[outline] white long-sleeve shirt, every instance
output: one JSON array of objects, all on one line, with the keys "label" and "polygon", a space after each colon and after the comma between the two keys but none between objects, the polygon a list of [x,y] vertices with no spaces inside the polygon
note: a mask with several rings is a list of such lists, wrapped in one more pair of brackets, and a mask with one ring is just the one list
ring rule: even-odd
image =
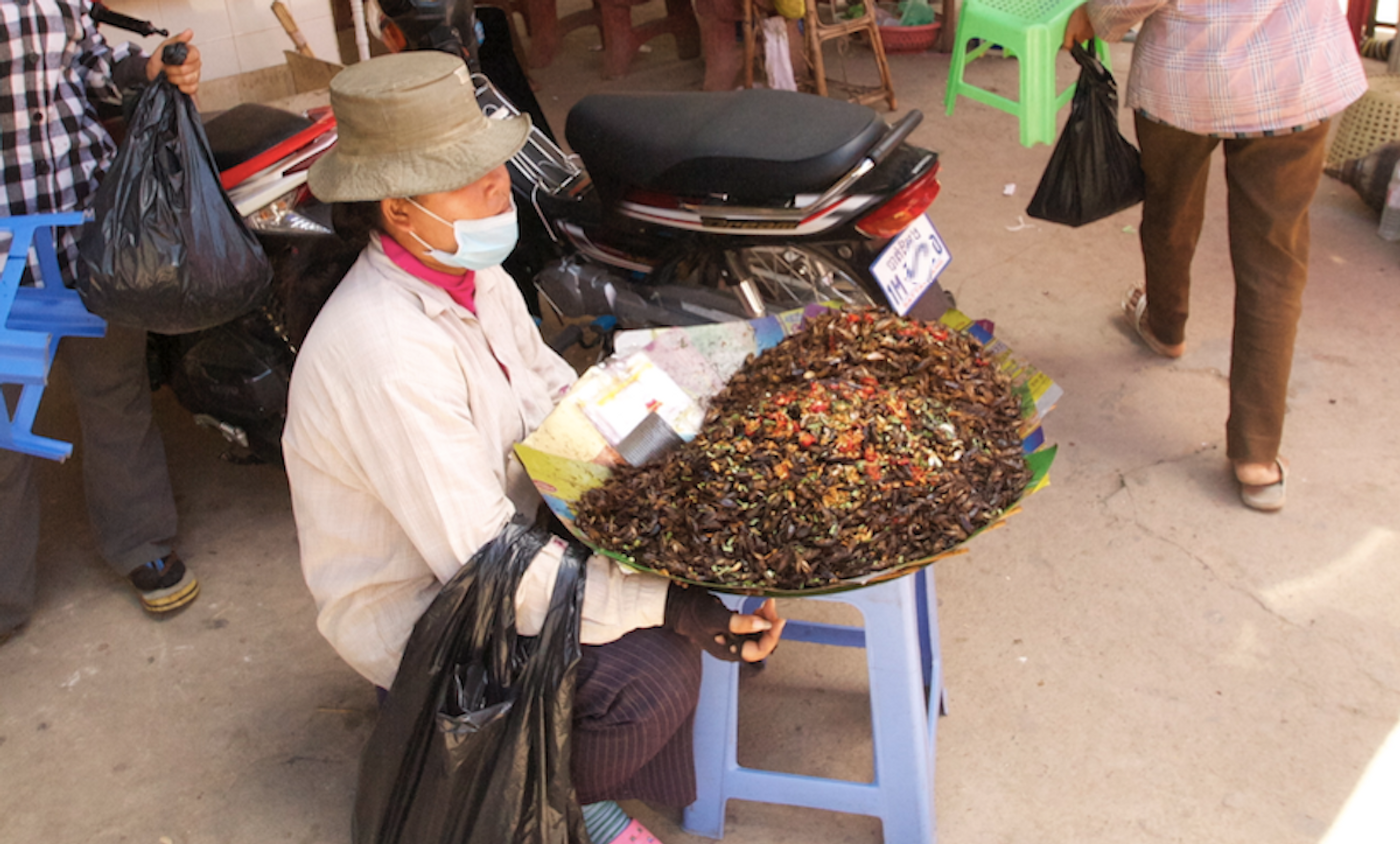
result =
[{"label": "white long-sleeve shirt", "polygon": [[[283,445],[298,532],[304,577],[318,605],[318,627],[344,660],[374,684],[390,687],[413,626],[448,578],[518,513],[533,517],[541,501],[512,448],[540,423],[576,376],[568,364],[545,345],[511,278],[500,267],[476,273],[475,315],[441,289],[406,272],[389,259],[376,239],[363,253],[321,311],[299,353],[292,379]],[[610,642],[632,629],[662,624],[667,581],[627,570],[604,558],[593,558],[588,567],[581,637],[589,645]],[[531,634],[543,620],[560,555],[556,544],[539,553],[516,595],[522,633]]]}]

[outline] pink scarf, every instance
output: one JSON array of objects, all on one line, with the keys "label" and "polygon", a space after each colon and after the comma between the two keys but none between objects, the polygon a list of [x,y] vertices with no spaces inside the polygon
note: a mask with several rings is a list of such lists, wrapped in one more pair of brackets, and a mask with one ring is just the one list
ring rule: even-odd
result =
[{"label": "pink scarf", "polygon": [[475,314],[474,292],[475,288],[474,270],[466,270],[461,276],[433,269],[424,264],[404,247],[391,237],[382,235],[381,242],[386,255],[399,267],[413,276],[445,290],[457,303]]}]

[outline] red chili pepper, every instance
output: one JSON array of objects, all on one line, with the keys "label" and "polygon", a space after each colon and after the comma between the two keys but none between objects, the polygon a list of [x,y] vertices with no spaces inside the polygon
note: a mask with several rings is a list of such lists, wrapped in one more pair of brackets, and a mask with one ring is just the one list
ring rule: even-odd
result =
[{"label": "red chili pepper", "polygon": [[809,447],[816,442],[816,437],[809,432],[803,431],[799,436],[799,444],[803,447]]}]

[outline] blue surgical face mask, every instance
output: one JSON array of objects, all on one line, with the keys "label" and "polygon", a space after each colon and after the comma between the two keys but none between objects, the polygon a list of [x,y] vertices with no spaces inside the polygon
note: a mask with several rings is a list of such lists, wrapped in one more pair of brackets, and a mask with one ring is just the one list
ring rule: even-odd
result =
[{"label": "blue surgical face mask", "polygon": [[483,270],[501,263],[513,251],[518,239],[518,226],[514,201],[507,212],[493,216],[479,219],[448,221],[423,206],[411,198],[407,199],[411,203],[435,219],[453,228],[457,245],[455,253],[445,252],[432,247],[414,232],[409,233],[421,244],[428,249],[427,255],[442,264],[470,270]]}]

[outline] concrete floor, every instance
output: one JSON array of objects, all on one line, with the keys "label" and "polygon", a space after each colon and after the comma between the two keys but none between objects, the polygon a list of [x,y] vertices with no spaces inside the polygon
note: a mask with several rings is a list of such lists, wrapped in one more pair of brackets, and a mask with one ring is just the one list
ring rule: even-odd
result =
[{"label": "concrete floor", "polygon": [[[1325,178],[1314,206],[1312,277],[1295,362],[1284,450],[1292,462],[1289,508],[1270,516],[1241,507],[1223,453],[1231,289],[1219,171],[1214,176],[1186,356],[1175,363],[1152,357],[1129,337],[1117,316],[1120,293],[1140,278],[1135,209],[1079,230],[1019,221],[1051,150],[1019,147],[1012,117],[964,100],[951,118],[941,110],[948,55],[891,56],[900,105],[926,113],[913,142],[942,152],[944,190],[930,211],[955,258],[943,279],[968,314],[994,320],[1002,337],[1066,389],[1046,428],[1061,450],[1048,487],[1007,524],[936,567],[950,709],[939,730],[936,802],[939,838],[953,844],[1117,844],[1157,840],[1290,844],[1399,841],[1400,583],[1399,453],[1389,440],[1400,384],[1391,363],[1400,358],[1400,246],[1376,238],[1376,220],[1350,188]],[[0,651],[0,842],[183,844],[346,841],[358,754],[376,715],[373,691],[322,642],[300,573],[286,483],[279,469],[222,463],[222,444],[177,407],[166,390],[156,397],[182,516],[181,551],[203,580],[203,597],[183,615],[159,624],[143,617],[131,592],[98,561],[82,506],[78,462],[45,465],[39,608],[29,626]],[[869,777],[868,711],[861,654],[791,642],[744,690],[742,761],[807,773]],[[536,73],[542,100],[559,127],[567,107],[585,91],[698,88],[701,64],[679,61],[665,38],[622,81],[600,82],[596,34],[575,32],[554,65]],[[879,843],[880,823],[868,818],[734,801],[725,840],[734,844]],[[72,440],[77,427],[60,385],[47,395],[40,431]],[[678,814],[633,806],[668,844],[705,841],[678,830]],[[994,58],[975,68],[1004,91],[1014,88],[1014,64]],[[1113,55],[1123,77],[1131,49],[1120,45]],[[853,73],[869,58],[857,47],[847,56]],[[783,612],[805,614],[810,602],[784,602]]]}]

